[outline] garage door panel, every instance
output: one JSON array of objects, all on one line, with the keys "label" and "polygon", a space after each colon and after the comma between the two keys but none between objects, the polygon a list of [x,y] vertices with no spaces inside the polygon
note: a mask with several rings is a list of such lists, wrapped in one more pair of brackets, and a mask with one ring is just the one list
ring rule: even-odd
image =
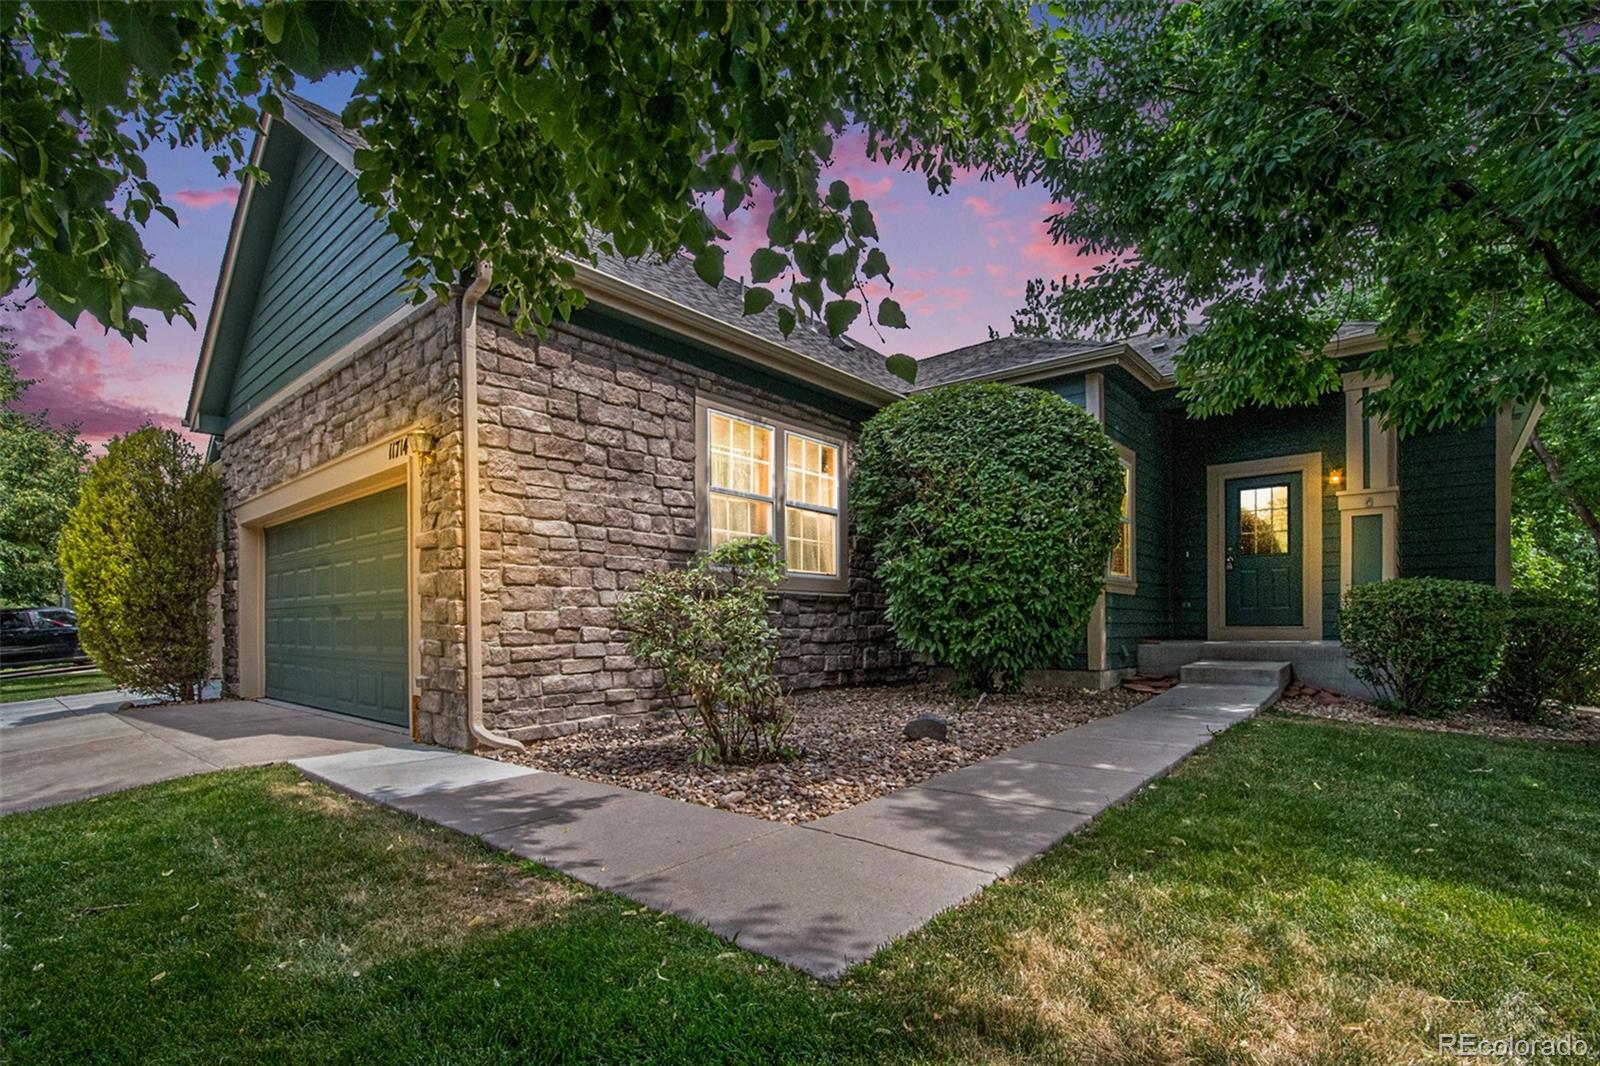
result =
[{"label": "garage door panel", "polygon": [[404,489],[398,487],[266,530],[267,647],[266,692],[272,697],[400,725],[409,722],[408,706]]}]

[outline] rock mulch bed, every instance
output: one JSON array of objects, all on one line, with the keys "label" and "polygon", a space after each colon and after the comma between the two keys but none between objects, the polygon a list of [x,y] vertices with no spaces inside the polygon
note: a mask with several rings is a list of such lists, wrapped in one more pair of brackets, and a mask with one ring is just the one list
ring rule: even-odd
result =
[{"label": "rock mulch bed", "polygon": [[1384,712],[1371,702],[1297,684],[1290,688],[1275,706],[1276,710],[1287,713],[1351,723],[1529,741],[1553,741],[1600,746],[1600,714],[1580,711],[1542,723],[1525,723],[1476,708],[1445,718],[1425,718],[1397,715]]},{"label": "rock mulch bed", "polygon": [[[1145,700],[1148,694],[1120,689],[1105,691],[1063,689],[965,700],[938,686],[821,689],[793,695],[794,720],[787,741],[802,753],[790,762],[731,767],[691,765],[692,747],[671,715],[650,717],[637,724],[593,730],[531,744],[526,753],[501,752],[493,757],[546,770],[781,822],[807,822],[1097,718],[1121,712]],[[947,740],[905,740],[901,730],[920,714],[934,714],[949,721]]]}]

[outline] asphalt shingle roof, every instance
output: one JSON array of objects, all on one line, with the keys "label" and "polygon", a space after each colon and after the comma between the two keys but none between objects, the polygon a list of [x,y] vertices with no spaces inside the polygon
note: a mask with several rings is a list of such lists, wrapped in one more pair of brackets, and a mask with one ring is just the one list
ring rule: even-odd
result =
[{"label": "asphalt shingle roof", "polygon": [[975,379],[1036,364],[1050,362],[1107,347],[1109,342],[1085,340],[1066,340],[1018,336],[998,338],[920,359],[916,385],[919,389],[955,382]]},{"label": "asphalt shingle roof", "polygon": [[[715,288],[704,283],[683,256],[660,260],[622,258],[597,252],[595,266],[603,273],[676,302],[692,310],[729,324],[863,381],[899,394],[936,385],[985,378],[1110,347],[1117,341],[1039,338],[1014,336],[998,338],[920,359],[916,384],[912,387],[886,369],[884,354],[852,338],[830,339],[821,323],[813,319],[799,322],[787,338],[779,331],[775,308],[748,317],[743,314],[744,284],[726,277]],[[1162,378],[1171,379],[1190,335],[1146,335],[1122,341]],[[308,116],[353,149],[365,144],[357,131],[345,127],[336,113],[291,93],[289,98]],[[1333,339],[1342,341],[1371,336],[1377,331],[1377,323],[1354,321],[1341,325]]]},{"label": "asphalt shingle roof", "polygon": [[714,288],[696,274],[690,261],[682,256],[666,260],[626,259],[601,253],[596,256],[596,268],[608,275],[654,293],[846,373],[871,384],[902,394],[909,390],[905,382],[885,368],[885,354],[850,338],[830,339],[823,325],[815,319],[800,321],[786,339],[778,328],[775,308],[748,317],[743,314],[744,284],[726,277]]}]

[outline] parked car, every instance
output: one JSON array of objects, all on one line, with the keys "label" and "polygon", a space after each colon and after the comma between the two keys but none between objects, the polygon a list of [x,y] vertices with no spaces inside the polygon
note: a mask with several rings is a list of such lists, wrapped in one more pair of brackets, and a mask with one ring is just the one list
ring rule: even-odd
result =
[{"label": "parked car", "polygon": [[10,666],[87,661],[79,641],[76,615],[69,608],[45,607],[32,609],[0,609],[0,665]]}]

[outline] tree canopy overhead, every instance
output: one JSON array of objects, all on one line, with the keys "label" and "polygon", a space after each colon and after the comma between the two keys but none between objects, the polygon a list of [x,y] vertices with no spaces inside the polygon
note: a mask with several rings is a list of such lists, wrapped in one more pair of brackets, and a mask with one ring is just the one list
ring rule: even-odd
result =
[{"label": "tree canopy overhead", "polygon": [[1060,209],[1049,223],[1056,241],[1112,255],[1111,264],[1082,278],[1033,282],[1013,323],[1020,332],[1062,335],[1182,330],[1202,310],[1210,326],[1190,339],[1179,362],[1179,382],[1194,411],[1212,415],[1249,403],[1298,404],[1338,385],[1334,362],[1314,357],[1342,320],[1374,313],[1394,343],[1362,364],[1394,382],[1379,398],[1402,431],[1482,418],[1508,400],[1533,401],[1600,353],[1600,17],[1588,0],[1448,4],[1354,0],[1171,3],[1166,0],[1100,0],[1056,9],[1054,105],[1072,126],[1057,133],[1035,167]]},{"label": "tree canopy overhead", "polygon": [[[868,156],[919,171],[933,191],[946,188],[956,167],[1002,156],[1025,123],[1042,55],[1024,7],[995,0],[948,0],[911,6],[876,0],[815,5],[798,2],[631,4],[585,0],[576,3],[302,2],[31,0],[0,5],[0,90],[7,101],[7,132],[0,144],[0,292],[26,286],[69,321],[83,311],[127,336],[143,335],[140,308],[191,317],[187,295],[150,263],[138,230],[154,213],[177,219],[146,174],[141,154],[153,145],[205,145],[221,170],[244,169],[256,109],[281,114],[281,93],[300,79],[353,68],[360,76],[345,117],[369,142],[358,157],[362,195],[418,254],[410,277],[449,280],[484,260],[525,322],[567,312],[577,298],[562,282],[598,240],[623,255],[691,253],[708,283],[725,273],[716,220],[764,189],[774,201],[766,245],[752,257],[746,311],[762,310],[776,298],[766,282],[788,281],[790,304],[778,312],[787,330],[797,315],[816,314],[838,335],[862,313],[866,280],[890,277],[869,206],[840,181],[821,186],[820,172],[847,127],[864,126]],[[880,326],[905,325],[899,305],[886,298],[876,308]]]}]

